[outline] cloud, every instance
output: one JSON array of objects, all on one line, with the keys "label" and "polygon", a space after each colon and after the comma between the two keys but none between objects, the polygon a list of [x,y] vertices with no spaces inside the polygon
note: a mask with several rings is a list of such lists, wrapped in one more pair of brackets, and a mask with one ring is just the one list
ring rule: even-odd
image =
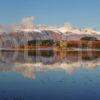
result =
[{"label": "cloud", "polygon": [[17,27],[21,29],[30,29],[34,28],[34,26],[33,21],[35,17],[33,16],[29,17],[26,17],[22,19],[22,20],[17,23]]},{"label": "cloud", "polygon": [[69,23],[65,23],[64,26],[60,27],[49,26],[43,25],[36,25],[33,23],[35,18],[34,16],[29,16],[31,17],[25,17],[21,19],[23,20],[21,20],[15,24],[9,25],[7,25],[3,26],[5,25],[0,25],[0,33],[7,32],[5,33],[16,32],[17,30],[24,31],[28,31],[26,32],[33,31],[35,28],[37,31],[37,28],[40,32],[41,30],[42,29],[55,29],[63,33],[69,32],[81,34],[84,33],[90,33],[88,34],[95,33],[100,34],[100,32],[97,32],[95,29],[91,28],[82,28],[76,27],[76,26]]},{"label": "cloud", "polygon": [[1,23],[0,28],[0,33],[7,32],[5,33],[16,32],[16,30],[30,29],[34,29],[34,26],[33,21],[35,17],[33,16],[29,17],[26,17],[21,20],[15,24],[7,25],[2,25]]},{"label": "cloud", "polygon": [[0,25],[0,33],[7,32],[5,33],[9,33],[12,32],[16,30],[15,26],[11,25]]}]

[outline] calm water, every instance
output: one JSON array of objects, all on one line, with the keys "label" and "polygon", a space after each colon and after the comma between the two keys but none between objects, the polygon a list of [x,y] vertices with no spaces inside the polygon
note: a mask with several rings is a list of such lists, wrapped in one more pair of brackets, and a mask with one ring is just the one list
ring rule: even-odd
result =
[{"label": "calm water", "polygon": [[1,51],[0,54],[0,100],[100,100],[100,53],[99,51],[95,51],[91,52],[91,51],[86,52],[86,51],[81,52],[75,51],[62,51],[56,52],[52,50],[46,51],[48,50],[43,50],[41,51],[29,51],[21,52]]}]

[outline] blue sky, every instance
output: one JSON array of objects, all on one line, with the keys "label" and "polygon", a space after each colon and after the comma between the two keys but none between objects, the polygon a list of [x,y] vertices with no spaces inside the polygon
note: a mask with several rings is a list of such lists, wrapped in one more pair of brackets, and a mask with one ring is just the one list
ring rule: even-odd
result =
[{"label": "blue sky", "polygon": [[55,25],[61,25],[65,22],[70,22],[74,24],[75,25],[82,27],[87,27],[91,26],[100,30],[100,0],[0,0],[0,23],[3,24],[7,24],[16,23],[14,22],[18,21],[24,17],[33,16],[35,16],[35,23],[40,24],[38,23],[42,24]]}]

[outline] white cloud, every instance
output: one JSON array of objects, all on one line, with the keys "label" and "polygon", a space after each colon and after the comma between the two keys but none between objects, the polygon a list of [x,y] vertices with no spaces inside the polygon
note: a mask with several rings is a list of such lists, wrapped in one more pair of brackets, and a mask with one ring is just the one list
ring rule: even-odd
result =
[{"label": "white cloud", "polygon": [[33,29],[34,28],[33,19],[34,21],[34,16],[30,16],[32,17],[26,17],[22,19],[22,20],[17,23],[17,27],[21,29]]},{"label": "white cloud", "polygon": [[13,32],[17,30],[30,29],[34,29],[34,23],[33,25],[34,16],[30,16],[32,17],[26,17],[22,19],[22,20],[15,24],[9,25],[2,25],[1,23],[0,28],[0,32],[2,33],[3,32],[10,33],[8,32]]},{"label": "white cloud", "polygon": [[30,16],[30,17],[21,18],[23,19],[21,20],[15,24],[9,25],[7,25],[3,26],[5,25],[0,25],[0,30],[1,34],[3,32],[9,33],[10,32],[14,32],[18,30],[27,31],[32,31],[36,29],[36,30],[41,31],[41,29],[50,29],[54,31],[55,30],[57,30],[63,33],[68,32],[70,32],[80,34],[84,33],[88,34],[86,33],[90,34],[93,33],[100,34],[100,32],[95,31],[93,28],[82,28],[84,29],[75,26],[69,23],[65,23],[64,26],[60,27],[56,27],[52,26],[51,28],[51,26],[41,25],[35,25],[33,22],[35,18],[34,16]]}]

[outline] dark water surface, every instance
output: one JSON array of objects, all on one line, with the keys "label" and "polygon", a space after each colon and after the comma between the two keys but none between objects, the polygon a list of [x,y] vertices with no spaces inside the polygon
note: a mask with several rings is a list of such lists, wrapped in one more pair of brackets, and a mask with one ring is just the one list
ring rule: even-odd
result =
[{"label": "dark water surface", "polygon": [[0,100],[100,100],[100,51],[60,51],[56,52],[52,50],[43,50],[41,51],[29,51],[21,52],[1,51],[0,54]]}]

